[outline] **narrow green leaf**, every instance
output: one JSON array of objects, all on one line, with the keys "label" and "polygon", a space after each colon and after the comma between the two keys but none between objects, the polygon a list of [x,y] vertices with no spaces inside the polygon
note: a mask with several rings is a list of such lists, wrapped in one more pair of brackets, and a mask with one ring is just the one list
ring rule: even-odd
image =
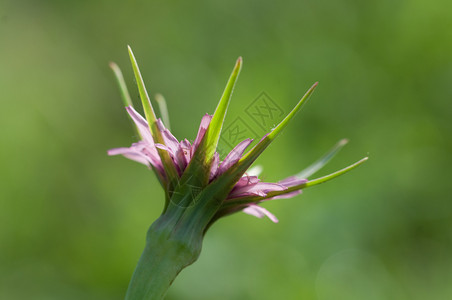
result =
[{"label": "narrow green leaf", "polygon": [[[145,114],[147,120],[155,143],[159,143],[165,146],[165,143],[161,133],[157,126],[156,117],[142,77],[136,60],[133,53],[129,45],[128,50],[139,92]],[[172,160],[168,152],[162,149],[158,148],[157,149],[160,157],[170,184],[170,189],[172,190],[177,181],[179,176]]]},{"label": "narrow green leaf", "polygon": [[169,115],[166,102],[164,97],[160,94],[156,94],[155,96],[155,100],[157,101],[159,108],[160,113],[164,124],[168,130],[171,130],[170,124]]},{"label": "narrow green leaf", "polygon": [[116,63],[110,61],[109,65],[110,67],[113,71],[119,87],[121,94],[122,99],[125,106],[132,106],[133,108],[133,104],[129,93],[122,73],[120,69]]},{"label": "narrow green leaf", "polygon": [[348,139],[342,139],[328,152],[319,159],[306,168],[296,175],[296,177],[301,178],[307,178],[315,173],[325,166],[342,148],[344,146],[348,143]]}]

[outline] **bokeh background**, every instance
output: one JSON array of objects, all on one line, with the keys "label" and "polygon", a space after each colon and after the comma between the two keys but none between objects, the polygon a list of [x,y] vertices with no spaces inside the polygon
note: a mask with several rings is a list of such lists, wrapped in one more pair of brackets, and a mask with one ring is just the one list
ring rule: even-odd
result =
[{"label": "bokeh background", "polygon": [[[345,136],[351,141],[319,177],[369,155],[371,159],[357,170],[326,184],[308,190],[294,199],[275,201],[264,205],[281,219],[278,225],[240,213],[220,221],[208,232],[199,261],[180,273],[166,299],[452,299],[452,202],[451,196],[452,4],[447,0],[297,1],[24,1],[0,0],[0,133],[0,299],[122,299],[142,248],[146,230],[162,209],[163,194],[155,177],[146,168],[122,157],[107,157],[106,149],[128,145],[137,139],[123,107],[108,61],[116,61],[122,68],[135,102],[139,104],[125,45],[132,45],[151,93],[161,92],[167,98],[173,133],[179,138],[194,139],[201,115],[213,112],[236,58],[243,55],[244,65],[225,124],[244,114],[245,109],[263,90],[287,113],[315,80],[321,83],[309,103],[259,161],[264,167],[264,179],[277,180],[300,171]],[[257,139],[265,131],[256,129]]]}]

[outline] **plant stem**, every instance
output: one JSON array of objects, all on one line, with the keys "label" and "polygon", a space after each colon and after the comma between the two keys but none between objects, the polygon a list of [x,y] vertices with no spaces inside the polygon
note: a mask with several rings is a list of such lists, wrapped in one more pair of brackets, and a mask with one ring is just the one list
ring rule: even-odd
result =
[{"label": "plant stem", "polygon": [[168,289],[181,270],[194,262],[198,258],[201,247],[200,243],[194,243],[190,240],[185,241],[177,238],[173,231],[158,225],[164,223],[161,216],[150,228],[147,235],[146,244],[145,248],[139,260],[129,285],[126,295],[125,300],[152,300],[163,299]]}]

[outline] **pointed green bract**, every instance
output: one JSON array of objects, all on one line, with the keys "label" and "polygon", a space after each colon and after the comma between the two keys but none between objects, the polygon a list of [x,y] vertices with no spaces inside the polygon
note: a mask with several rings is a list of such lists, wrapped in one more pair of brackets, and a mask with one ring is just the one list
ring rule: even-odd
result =
[{"label": "pointed green bract", "polygon": [[206,159],[210,160],[214,153],[216,149],[226,114],[229,103],[232,95],[235,84],[240,72],[242,65],[242,59],[243,58],[239,57],[230,76],[224,91],[221,97],[211,121],[209,126],[204,137],[203,148],[198,151],[205,152]]},{"label": "pointed green bract", "polygon": [[307,178],[315,173],[325,166],[348,142],[348,140],[346,139],[342,139],[328,152],[319,159],[306,168],[296,175],[295,176],[299,178]]},{"label": "pointed green bract", "polygon": [[[131,48],[128,45],[129,56],[131,61],[134,74],[138,88],[145,115],[150,127],[152,133],[154,134],[154,130],[153,128],[157,129],[156,122],[156,117],[149,97],[142,77],[136,60],[133,53]],[[156,136],[154,139],[158,137]]]},{"label": "pointed green bract", "polygon": [[290,186],[287,190],[281,191],[271,192],[264,198],[269,198],[288,193],[298,190],[317,185],[326,182],[342,175],[348,172],[364,163],[364,162],[368,160],[368,157],[364,157],[364,158],[342,169],[330,174],[316,179],[310,180],[305,183],[291,187]]},{"label": "pointed green bract", "polygon": [[305,94],[290,113],[268,134],[261,139],[261,141],[246,154],[242,157],[236,166],[227,170],[229,171],[243,174],[248,168],[257,158],[268,146],[282,131],[301,108],[303,105],[309,98],[318,84],[317,81]]},{"label": "pointed green bract", "polygon": [[[109,65],[113,72],[117,81],[121,94],[121,97],[125,106],[129,106],[133,107],[133,104],[126,84],[122,73],[119,67],[116,63],[110,61]],[[133,126],[136,133],[140,136],[139,130],[137,130],[136,126]],[[132,120],[130,117],[129,115],[129,119]]]},{"label": "pointed green bract", "polygon": [[226,210],[231,207],[239,205],[243,205],[251,203],[257,203],[266,199],[272,198],[278,196],[286,194],[302,189],[320,184],[326,182],[342,175],[346,173],[359,166],[369,159],[366,157],[351,165],[340,170],[325,176],[312,180],[306,182],[295,186],[289,187],[288,189],[281,191],[273,191],[268,193],[266,197],[252,196],[246,196],[238,198],[228,201],[222,205],[222,209]]},{"label": "pointed green bract", "polygon": [[160,94],[156,94],[155,96],[155,100],[157,101],[162,120],[165,126],[168,130],[171,130],[169,115],[166,102],[164,97]]},{"label": "pointed green bract", "polygon": [[133,107],[133,104],[129,93],[122,73],[120,69],[116,63],[112,62],[110,62],[109,66],[113,71],[120,89],[122,99],[125,106],[129,106]]},{"label": "pointed green bract", "polygon": [[288,123],[296,114],[299,111],[309,98],[319,83],[317,82],[313,84],[313,85],[305,94],[300,100],[291,112],[287,115],[285,119],[279,123],[277,127],[268,134],[268,139],[272,140],[286,127]]},{"label": "pointed green bract", "polygon": [[368,157],[364,157],[364,158],[353,164],[347,167],[335,172],[325,176],[312,180],[308,181],[304,186],[305,187],[309,187],[317,185],[328,181],[346,173],[357,167],[363,163],[368,160]]},{"label": "pointed green bract", "polygon": [[369,159],[367,158],[369,157],[364,157],[364,158],[342,169],[330,174],[316,179],[310,180],[305,183],[291,187],[286,190],[282,191],[272,192],[269,193],[266,198],[270,198],[275,196],[284,194],[305,188],[317,185],[326,182],[344,174],[359,166]]},{"label": "pointed green bract", "polygon": [[[156,117],[145,86],[137,63],[131,48],[128,45],[128,50],[139,92],[145,114],[148,123],[155,143],[159,143],[165,146],[165,143],[161,133],[157,126]],[[179,177],[179,176],[171,158],[167,151],[157,148],[160,157],[167,176],[168,181],[170,185],[170,189],[172,190]]]},{"label": "pointed green bract", "polygon": [[207,129],[201,141],[185,171],[181,179],[181,184],[188,184],[199,187],[199,186],[204,187],[208,182],[211,162],[217,146],[220,134],[234,86],[240,72],[242,64],[242,59],[240,56],[237,60],[218,105]]},{"label": "pointed green bract", "polygon": [[[109,66],[113,71],[118,84],[123,102],[126,107],[129,106],[133,107],[133,104],[126,84],[122,73],[119,67],[116,63],[112,62],[110,62]],[[152,169],[159,181],[161,185],[165,188],[164,180],[165,182],[165,180],[160,173],[156,170],[154,166],[151,166]],[[140,133],[136,126],[133,126],[134,129],[137,135],[143,138]],[[130,116],[129,117],[129,118],[133,124],[133,122]]]}]

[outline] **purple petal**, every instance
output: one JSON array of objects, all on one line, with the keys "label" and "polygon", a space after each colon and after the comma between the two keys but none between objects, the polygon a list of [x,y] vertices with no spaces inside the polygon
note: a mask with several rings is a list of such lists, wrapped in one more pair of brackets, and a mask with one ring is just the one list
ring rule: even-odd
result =
[{"label": "purple petal", "polygon": [[163,168],[160,158],[155,147],[148,144],[142,141],[132,144],[132,146],[128,148],[118,148],[109,150],[108,153],[110,155],[122,155],[127,158],[138,162],[146,165],[148,167],[150,163],[155,168],[163,175],[165,174]]},{"label": "purple petal", "polygon": [[225,158],[221,164],[219,168],[218,173],[221,174],[223,173],[233,165],[242,157],[245,150],[252,142],[254,140],[250,139],[246,139],[238,144],[235,148],[231,150],[231,151]]},{"label": "purple petal", "polygon": [[[295,176],[291,176],[278,182],[278,184],[287,188],[293,187],[307,182],[309,180],[305,179],[301,179]],[[302,191],[301,189],[279,195],[266,199],[264,200],[266,201],[271,200],[282,199],[286,199],[291,198],[303,192]]]},{"label": "purple petal", "polygon": [[191,155],[193,155],[194,151],[197,151],[196,150],[199,145],[199,144],[204,136],[205,133],[209,125],[212,118],[212,116],[208,114],[207,114],[205,115],[204,115],[201,121],[197,136],[193,144],[192,151]]},{"label": "purple petal", "polygon": [[[169,147],[165,145],[159,144],[161,143],[156,143],[155,146],[156,148],[164,150],[168,153],[173,163],[179,174],[180,175],[182,175],[183,171],[184,170],[186,166],[180,157],[179,150],[176,151],[176,153]],[[183,152],[181,152],[182,154],[183,156]]]},{"label": "purple petal", "polygon": [[188,163],[188,162],[185,156],[185,153],[181,145],[179,143],[175,158],[181,172],[183,172],[185,169]]},{"label": "purple petal", "polygon": [[243,209],[243,212],[247,214],[255,216],[259,218],[264,218],[262,217],[266,216],[272,221],[275,223],[278,223],[278,219],[271,213],[267,210],[257,205],[253,204],[252,204],[247,207]]},{"label": "purple petal", "polygon": [[179,148],[179,143],[177,139],[173,136],[169,130],[165,128],[160,118],[157,121],[157,125],[162,135],[165,145],[169,148],[171,152],[175,155]]},{"label": "purple petal", "polygon": [[163,167],[162,162],[155,146],[147,144],[144,142],[133,143],[132,146],[134,148],[146,155],[153,166],[160,170],[160,169],[163,170]]},{"label": "purple petal", "polygon": [[149,166],[150,163],[145,154],[134,149],[123,147],[119,148],[117,148],[111,149],[107,151],[108,155],[112,156],[115,155],[122,155],[127,158],[145,165]]},{"label": "purple petal", "polygon": [[289,177],[284,179],[278,182],[280,184],[287,187],[291,187],[302,184],[308,182],[308,180],[306,179],[302,179],[295,176],[291,176]]},{"label": "purple petal", "polygon": [[282,191],[288,188],[285,188],[287,187],[274,183],[273,183],[257,182],[259,183],[247,185],[242,187],[234,188],[228,196],[228,198],[234,198],[248,196],[259,196],[264,197],[266,196],[268,192],[275,191]]},{"label": "purple petal", "polygon": [[191,151],[192,147],[190,143],[187,139],[185,139],[180,143],[182,148],[182,149],[184,153],[185,158],[187,162],[188,163],[191,159]]},{"label": "purple petal", "polygon": [[219,162],[219,156],[218,152],[215,152],[214,155],[212,163],[211,168],[209,179],[209,181],[210,181],[215,178],[215,177],[217,174]]},{"label": "purple petal", "polygon": [[259,142],[259,143],[263,141],[270,133],[268,133],[264,135]]},{"label": "purple petal", "polygon": [[159,156],[157,150],[154,145],[149,144],[143,141],[139,141],[141,142],[134,143],[128,148],[118,148],[109,150],[108,153],[110,155],[116,155],[120,154],[132,160],[142,163],[146,165],[152,164],[158,171],[163,171],[163,167]]},{"label": "purple petal", "polygon": [[244,176],[242,177],[241,177],[234,187],[235,188],[240,188],[249,185],[258,183],[260,181],[257,176]]},{"label": "purple petal", "polygon": [[134,122],[143,140],[152,145],[154,144],[154,143],[151,132],[150,131],[149,126],[147,122],[133,107],[127,105],[126,109],[130,116]]},{"label": "purple petal", "polygon": [[273,197],[266,199],[265,200],[265,201],[270,200],[282,199],[286,199],[291,198],[302,193],[302,189],[298,190],[283,194]]},{"label": "purple petal", "polygon": [[170,149],[166,146],[162,144],[158,143],[157,144],[156,142],[155,147],[166,151],[170,151]]}]

